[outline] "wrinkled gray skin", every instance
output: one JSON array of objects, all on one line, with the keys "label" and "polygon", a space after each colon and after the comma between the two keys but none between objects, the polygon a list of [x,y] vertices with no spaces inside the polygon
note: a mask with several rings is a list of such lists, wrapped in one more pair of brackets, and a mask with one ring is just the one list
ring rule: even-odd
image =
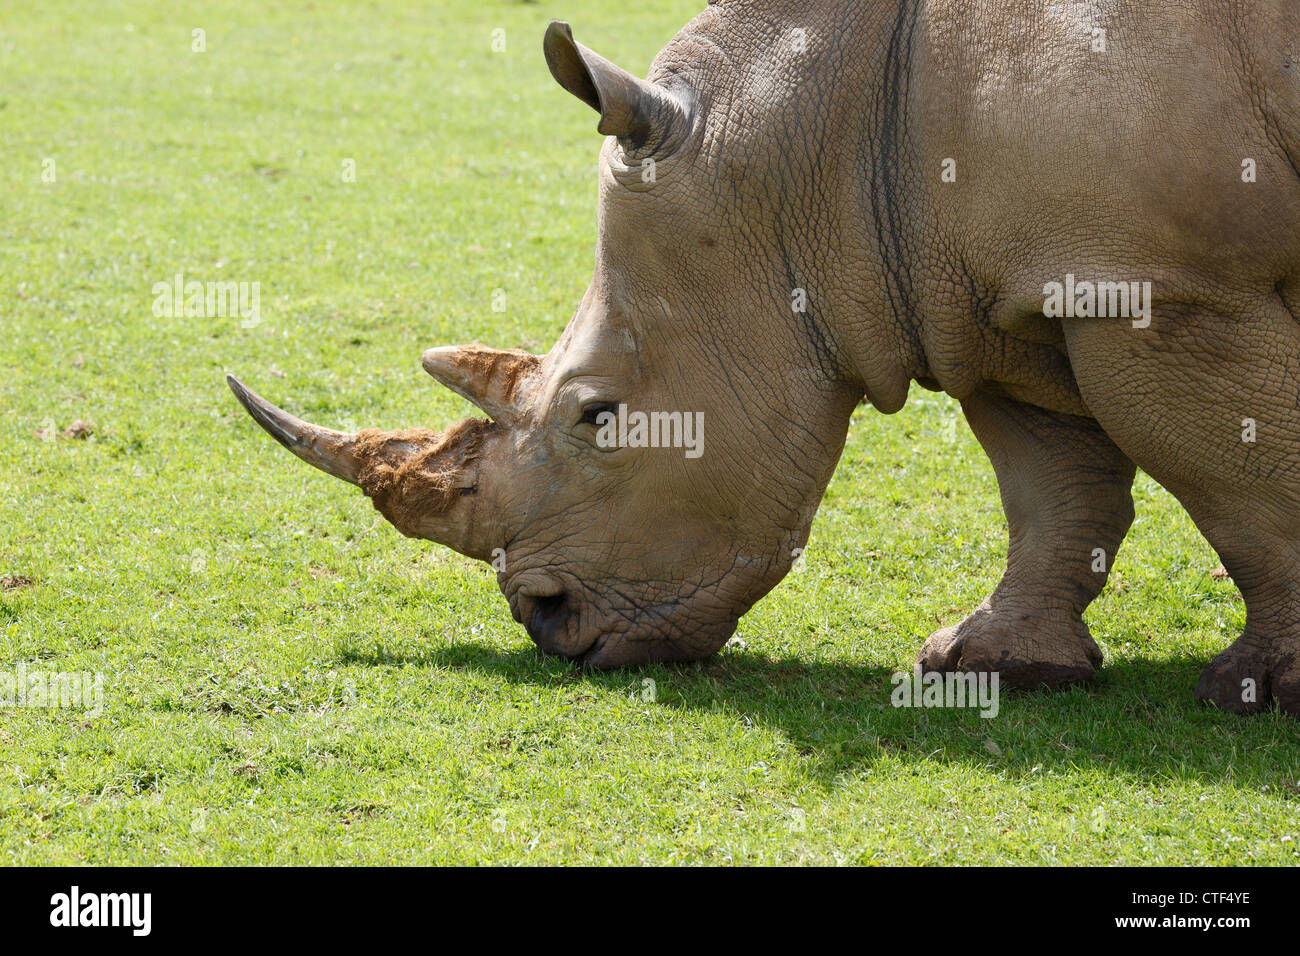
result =
[{"label": "wrinkled gray skin", "polygon": [[[383,453],[409,489],[454,475],[456,502],[435,516],[397,507],[366,483],[366,452],[353,439],[298,422],[236,387],[255,417],[300,456],[367,489],[403,532],[435,538],[479,559],[505,548],[502,590],[541,648],[601,666],[701,658],[720,648],[744,612],[787,573],[837,461],[854,406],[864,399],[886,414],[902,407],[912,382],[956,396],[998,475],[1011,535],[1008,569],[994,593],[965,622],[932,635],[920,655],[927,669],[1000,672],[1004,687],[1085,681],[1101,658],[1080,614],[1100,590],[1109,567],[1133,517],[1130,488],[1137,464],[1178,496],[1242,590],[1248,611],[1245,634],[1207,667],[1196,692],[1226,710],[1300,709],[1300,293],[1300,78],[1300,14],[1290,1],[1141,3],[843,0],[833,3],[721,0],[688,24],[656,58],[646,84],[574,43],[565,25],[552,24],[545,53],[560,84],[601,112],[600,222],[593,282],[559,343],[543,358],[445,348],[425,354],[426,369],[493,415],[470,449],[448,465],[441,445],[404,471],[400,465],[438,437],[404,438]],[[631,409],[704,411],[705,453],[695,461],[669,449],[598,450],[583,412],[594,402],[625,402]],[[1153,282],[1152,324],[1138,329],[1126,318],[1045,318],[1043,285],[1066,276]],[[1258,182],[1241,181],[1244,158],[1256,160]],[[1242,441],[1243,418],[1256,420],[1257,441]],[[941,180],[945,159],[955,160],[956,183]],[[1093,27],[1106,29],[1106,51],[1095,51]],[[655,160],[654,183],[642,181],[644,159]],[[793,310],[794,289],[806,290],[807,309]]]}]

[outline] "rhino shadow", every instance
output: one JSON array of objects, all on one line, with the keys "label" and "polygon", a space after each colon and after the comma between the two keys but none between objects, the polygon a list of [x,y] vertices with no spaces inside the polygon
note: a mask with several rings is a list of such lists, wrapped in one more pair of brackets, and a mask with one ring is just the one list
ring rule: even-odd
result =
[{"label": "rhino shadow", "polygon": [[1235,786],[1289,789],[1300,772],[1300,741],[1290,720],[1277,712],[1252,718],[1223,713],[1196,700],[1191,693],[1203,663],[1198,659],[1153,660],[1130,658],[1108,662],[1090,684],[1059,690],[1003,690],[997,717],[983,718],[973,709],[894,707],[890,702],[894,670],[885,666],[767,657],[752,650],[732,651],[692,664],[646,665],[615,672],[589,671],[527,648],[503,651],[484,644],[462,643],[415,653],[347,650],[340,653],[340,663],[365,666],[412,665],[471,671],[513,683],[552,687],[580,685],[637,699],[646,677],[655,681],[656,701],[646,704],[684,712],[728,712],[745,725],[763,727],[785,739],[798,754],[801,772],[829,790],[845,777],[888,763],[915,764],[938,761],[958,767],[986,767],[1009,779],[1089,766],[1114,774],[1153,780],[1230,780]]}]

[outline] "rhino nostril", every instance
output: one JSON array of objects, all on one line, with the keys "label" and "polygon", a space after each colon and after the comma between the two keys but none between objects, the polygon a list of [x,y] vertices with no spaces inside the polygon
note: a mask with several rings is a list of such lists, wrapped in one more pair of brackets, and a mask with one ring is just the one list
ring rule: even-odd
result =
[{"label": "rhino nostril", "polygon": [[559,648],[568,636],[568,627],[571,610],[567,597],[564,593],[554,595],[533,597],[531,601],[533,607],[526,624],[526,628],[530,636],[544,652],[556,654],[563,653]]},{"label": "rhino nostril", "polygon": [[545,616],[549,616],[560,612],[566,605],[566,595],[563,593],[553,595],[543,596],[535,598],[536,604],[535,614],[541,614]]}]

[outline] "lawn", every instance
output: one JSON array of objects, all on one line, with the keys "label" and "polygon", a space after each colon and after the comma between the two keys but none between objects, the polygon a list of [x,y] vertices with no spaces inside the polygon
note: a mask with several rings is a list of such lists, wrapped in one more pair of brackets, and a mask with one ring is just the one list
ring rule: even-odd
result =
[{"label": "lawn", "polygon": [[[552,82],[540,51],[547,20],[569,18],[579,39],[637,73],[704,0],[289,3],[241,0],[199,5],[57,1],[0,8],[0,670],[102,673],[103,709],[0,709],[0,863],[746,863],[1295,864],[1300,856],[1300,722],[1274,714],[1244,719],[1200,707],[1191,695],[1200,668],[1241,629],[1245,610],[1213,553],[1172,498],[1144,475],[1137,482],[1138,517],[1106,591],[1087,616],[1108,661],[1093,684],[1061,693],[1003,693],[1000,714],[891,708],[891,673],[909,668],[926,634],[971,610],[1000,576],[1007,542],[992,471],[951,400],[919,389],[895,417],[860,408],[801,567],[740,622],[739,641],[704,663],[594,675],[540,655],[510,616],[490,568],[396,533],[359,492],[298,462],[254,426],[225,387],[226,371],[297,414],[334,428],[444,426],[470,410],[418,367],[424,347],[473,341],[545,351],[564,327],[590,276],[595,236],[595,115]],[[154,284],[187,280],[259,282],[257,322],[155,310]]]}]

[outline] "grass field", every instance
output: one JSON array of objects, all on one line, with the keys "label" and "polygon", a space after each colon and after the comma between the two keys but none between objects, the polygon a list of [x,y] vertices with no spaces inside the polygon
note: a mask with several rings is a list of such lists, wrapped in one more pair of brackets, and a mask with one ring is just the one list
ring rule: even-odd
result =
[{"label": "grass field", "polygon": [[[1218,560],[1168,493],[1139,475],[1137,520],[1106,591],[1087,616],[1108,661],[1093,685],[1063,693],[1003,693],[1000,715],[890,707],[891,673],[909,668],[925,635],[971,610],[999,578],[1007,541],[991,470],[951,400],[920,390],[896,417],[861,408],[807,550],[806,564],[740,622],[740,643],[702,664],[593,675],[539,655],[499,595],[490,568],[396,533],[356,490],[300,464],[252,424],[224,385],[227,370],[295,413],[331,427],[444,426],[470,410],[418,368],[424,347],[470,341],[545,351],[564,326],[589,280],[595,236],[595,116],[551,81],[539,48],[549,18],[571,19],[579,39],[638,73],[704,0],[519,2],[220,3],[182,14],[177,4],[88,2],[0,6],[0,668],[103,674],[104,709],[0,709],[0,863],[1140,863],[1295,864],[1300,856],[1300,723],[1275,714],[1244,719],[1201,708],[1191,696],[1200,667],[1241,629],[1245,611],[1231,583],[1210,576]],[[183,278],[259,282],[260,321],[155,315],[153,285]],[[63,437],[76,419],[94,424],[90,438]]]}]

